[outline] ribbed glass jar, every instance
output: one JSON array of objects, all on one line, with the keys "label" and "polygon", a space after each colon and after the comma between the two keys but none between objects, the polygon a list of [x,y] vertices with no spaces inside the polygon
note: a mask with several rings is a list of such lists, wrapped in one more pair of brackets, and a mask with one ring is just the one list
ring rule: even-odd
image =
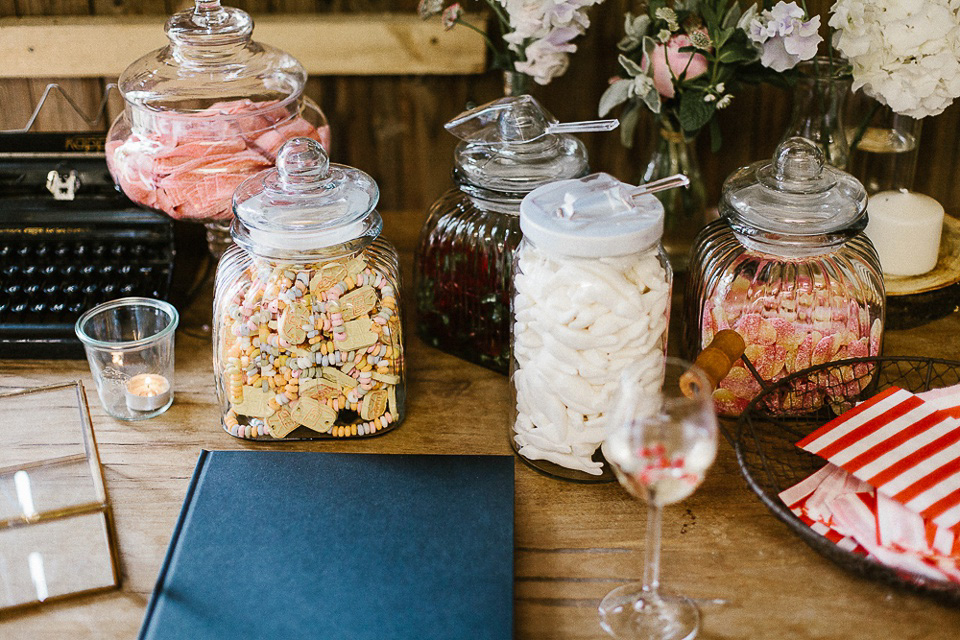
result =
[{"label": "ribbed glass jar", "polygon": [[[537,187],[557,180],[582,176],[588,169],[584,144],[567,133],[552,133],[558,122],[529,95],[503,98],[460,114],[446,125],[447,130],[462,139],[455,152],[454,186],[433,204],[423,227],[416,255],[415,276],[419,336],[430,346],[504,374],[508,373],[510,354],[510,294],[513,254],[521,238],[518,219],[522,198]],[[578,130],[575,125],[564,130]]]},{"label": "ribbed glass jar", "polygon": [[[746,341],[745,355],[764,382],[772,382],[811,366],[848,358],[874,356],[880,353],[885,309],[884,286],[878,257],[870,240],[863,234],[865,194],[861,185],[849,175],[838,172],[824,179],[825,191],[771,193],[751,181],[756,174],[762,177],[766,168],[753,165],[736,172],[726,183],[720,210],[721,218],[705,227],[694,243],[685,299],[682,346],[691,358],[709,344],[717,330],[734,328]],[[761,390],[761,384],[740,359],[714,393],[718,413],[729,416],[738,415]],[[796,405],[789,399],[777,410],[812,411],[830,399],[825,394],[798,393]],[[786,151],[806,153],[811,149],[801,146]],[[812,180],[793,180],[808,189]],[[777,217],[765,218],[766,213],[775,211]],[[787,164],[798,159],[782,156]]]},{"label": "ribbed glass jar", "polygon": [[509,367],[510,296],[513,256],[521,237],[519,226],[519,199],[503,198],[496,202],[472,197],[457,187],[445,193],[431,208],[421,234],[416,264],[417,284],[418,334],[428,345],[505,374]]}]

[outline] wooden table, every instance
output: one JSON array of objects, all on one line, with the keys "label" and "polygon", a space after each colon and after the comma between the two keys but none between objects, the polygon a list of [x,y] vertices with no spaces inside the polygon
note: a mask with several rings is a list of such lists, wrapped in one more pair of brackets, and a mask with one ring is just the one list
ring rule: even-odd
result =
[{"label": "wooden table", "polygon": [[[122,578],[120,591],[74,599],[0,617],[0,639],[135,638],[200,449],[277,449],[349,452],[481,454],[509,454],[510,391],[505,378],[427,347],[408,330],[409,396],[408,415],[402,427],[384,437],[367,440],[265,445],[234,439],[222,431],[215,406],[210,344],[180,332],[177,338],[176,402],[168,412],[156,419],[135,423],[117,422],[102,411],[85,361],[0,361],[2,388],[41,385],[80,377],[86,386],[117,529]],[[960,630],[960,611],[850,575],[815,553],[768,512],[743,482],[731,448],[724,442],[718,459],[701,489],[685,502],[666,510],[663,531],[663,581],[690,596],[727,599],[730,604],[706,609],[702,638],[788,638],[792,640],[847,638],[956,638]],[[642,577],[645,508],[614,484],[584,485],[562,482],[539,475],[518,461],[516,467],[515,637],[557,640],[606,637],[597,626],[596,606],[603,595],[617,585]],[[917,329],[887,333],[885,353],[931,355],[960,359],[960,314]],[[386,214],[386,235],[402,250],[405,282],[410,283],[412,255],[422,214]]]}]

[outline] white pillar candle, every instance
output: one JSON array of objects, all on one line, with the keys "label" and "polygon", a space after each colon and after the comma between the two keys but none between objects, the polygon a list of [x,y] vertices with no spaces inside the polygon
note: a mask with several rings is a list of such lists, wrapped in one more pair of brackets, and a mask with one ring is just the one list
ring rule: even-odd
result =
[{"label": "white pillar candle", "polygon": [[867,208],[869,219],[866,233],[877,249],[884,274],[898,276],[914,276],[929,272],[937,264],[945,209],[935,199],[922,194],[900,190],[880,192],[870,197]]},{"label": "white pillar candle", "polygon": [[157,374],[138,374],[130,379],[125,385],[125,397],[128,408],[135,411],[154,411],[165,406],[171,397],[171,387],[169,382],[164,376]]}]

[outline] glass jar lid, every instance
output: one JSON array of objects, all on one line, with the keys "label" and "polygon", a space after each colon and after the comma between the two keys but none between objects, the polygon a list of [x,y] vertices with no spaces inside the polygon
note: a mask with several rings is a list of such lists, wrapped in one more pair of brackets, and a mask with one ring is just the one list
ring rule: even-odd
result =
[{"label": "glass jar lid", "polygon": [[222,113],[217,112],[217,103],[232,103],[244,99],[268,107],[275,107],[284,100],[301,94],[307,78],[305,70],[295,58],[280,50],[251,40],[253,20],[246,12],[235,8],[222,7],[219,0],[196,0],[195,7],[175,14],[166,21],[165,30],[171,44],[145,55],[131,64],[121,75],[118,82],[120,90],[129,105],[167,114],[197,114],[228,117],[236,114],[227,109]]},{"label": "glass jar lid", "polygon": [[664,220],[664,207],[654,195],[632,195],[637,188],[624,183],[605,173],[596,173],[580,179],[571,179],[552,183],[538,188],[524,197],[520,207],[520,227],[525,237],[546,252],[569,256],[592,258],[630,255],[656,246],[662,237]]},{"label": "glass jar lid", "polygon": [[261,255],[285,255],[291,252],[312,252],[341,246],[359,239],[377,237],[382,229],[382,220],[375,210],[379,197],[379,187],[367,173],[351,167],[330,163],[327,153],[319,142],[310,138],[300,137],[289,140],[279,149],[275,168],[265,170],[243,182],[234,193],[233,207],[236,218],[232,234],[239,245]]},{"label": "glass jar lid", "polygon": [[505,97],[462,113],[445,125],[447,130],[462,140],[455,152],[455,176],[460,183],[498,192],[522,194],[554,181],[583,176],[588,170],[587,152],[582,142],[565,132],[599,130],[609,130],[617,126],[617,120],[593,121],[578,123],[561,123],[528,94],[517,97]]},{"label": "glass jar lid", "polygon": [[790,137],[778,146],[772,160],[755,163],[738,170],[727,179],[723,188],[724,213],[734,230],[746,235],[772,234],[789,243],[791,238],[813,238],[848,232],[857,233],[865,227],[867,194],[862,184],[853,176],[825,163],[822,152],[813,142],[801,137]]}]

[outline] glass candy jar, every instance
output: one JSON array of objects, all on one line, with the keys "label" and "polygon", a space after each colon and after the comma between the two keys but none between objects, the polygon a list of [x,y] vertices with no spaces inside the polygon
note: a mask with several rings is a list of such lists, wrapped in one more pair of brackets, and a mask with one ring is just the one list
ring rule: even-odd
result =
[{"label": "glass candy jar", "polygon": [[377,185],[368,175],[356,169],[330,163],[322,146],[310,138],[295,138],[280,148],[275,169],[266,170],[242,183],[234,199],[233,245],[223,256],[217,270],[214,307],[214,367],[223,427],[234,436],[255,439],[297,439],[371,436],[393,428],[403,419],[405,394],[403,345],[399,307],[398,252],[379,236],[383,222],[375,208],[379,195]]},{"label": "glass candy jar", "polygon": [[[710,343],[716,331],[732,327],[746,342],[745,354],[762,380],[771,382],[808,367],[847,358],[874,356],[880,352],[885,310],[884,287],[877,253],[863,231],[867,222],[865,189],[854,177],[824,162],[823,152],[806,138],[792,137],[780,144],[772,161],[759,162],[738,170],[725,181],[720,209],[721,218],[707,226],[698,237],[693,250],[684,314],[684,346],[690,358]],[[714,393],[718,413],[729,416],[739,415],[762,387],[740,359]],[[801,396],[786,398],[781,410],[811,410],[821,407],[826,394],[810,389]]]},{"label": "glass candy jar", "polygon": [[509,309],[513,254],[521,238],[518,220],[521,199],[533,189],[557,180],[584,176],[588,169],[586,149],[579,140],[562,132],[611,129],[617,121],[597,121],[560,124],[529,95],[503,98],[461,114],[446,124],[447,130],[462,139],[455,152],[454,186],[432,206],[420,235],[415,267],[419,334],[428,345],[505,374],[509,367]]},{"label": "glass candy jar", "polygon": [[253,22],[249,15],[238,9],[220,6],[220,0],[196,0],[195,7],[172,15],[164,28],[171,43],[134,61],[119,77],[119,88],[124,98],[124,111],[112,124],[106,142],[106,159],[113,178],[128,197],[140,205],[162,211],[173,218],[207,223],[212,253],[219,255],[226,246],[233,192],[243,180],[273,165],[279,148],[286,140],[299,136],[313,137],[329,149],[329,125],[315,103],[303,95],[307,74],[298,61],[285,52],[251,40]]},{"label": "glass candy jar", "polygon": [[524,236],[515,256],[511,379],[515,395],[515,410],[510,442],[519,456],[535,469],[556,477],[591,482],[613,480],[598,450],[613,425],[608,421],[623,370],[629,365],[635,367],[642,384],[656,391],[662,382],[673,274],[661,245],[664,219],[664,207],[654,195],[631,197],[625,184],[602,172],[579,180],[567,180],[538,188],[523,199],[519,221]]}]

